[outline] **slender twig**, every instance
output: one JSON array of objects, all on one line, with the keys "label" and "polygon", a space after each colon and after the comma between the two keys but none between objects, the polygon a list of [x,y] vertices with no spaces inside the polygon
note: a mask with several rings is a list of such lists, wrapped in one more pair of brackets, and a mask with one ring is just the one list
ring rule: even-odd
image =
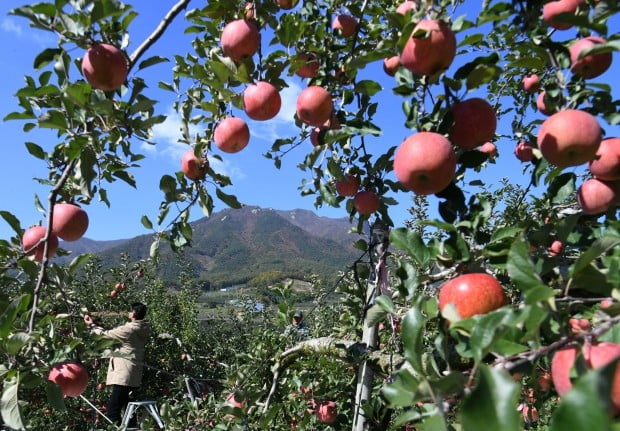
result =
[{"label": "slender twig", "polygon": [[156,28],[129,57],[130,63],[129,67],[131,69],[141,56],[160,38],[171,23],[180,12],[185,9],[191,0],[179,0],[168,12]]},{"label": "slender twig", "polygon": [[47,256],[49,245],[49,238],[51,234],[51,229],[53,218],[53,207],[57,196],[59,192],[65,184],[74,168],[77,161],[74,159],[66,165],[62,174],[58,181],[50,192],[48,198],[48,207],[47,216],[48,224],[45,239],[42,264],[40,270],[37,282],[33,292],[33,300],[28,330],[29,335],[34,329],[34,325],[40,290],[41,290],[45,276],[48,260]]}]

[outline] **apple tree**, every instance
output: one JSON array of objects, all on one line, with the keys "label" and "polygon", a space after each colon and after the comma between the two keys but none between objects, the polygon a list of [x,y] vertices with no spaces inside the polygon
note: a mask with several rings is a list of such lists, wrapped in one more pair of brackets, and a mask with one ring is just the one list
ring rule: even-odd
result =
[{"label": "apple tree", "polygon": [[[3,291],[0,336],[6,361],[2,368],[2,415],[12,428],[28,428],[20,412],[21,393],[45,380],[51,364],[83,356],[85,328],[72,324],[73,340],[52,332],[59,319],[79,314],[84,306],[74,282],[88,262],[84,255],[62,266],[53,260],[62,231],[55,217],[72,227],[69,239],[83,234],[84,214],[72,207],[80,222],[61,211],[67,204],[86,208],[96,199],[110,206],[106,185],[119,180],[139,188],[132,174],[144,157],[138,144],[150,140],[152,127],[166,119],[150,88],[170,93],[182,121],[178,141],[188,145],[179,169],[160,178],[162,197],[155,221],[144,215],[141,223],[155,235],[151,255],[155,263],[162,242],[177,250],[191,245],[190,213],[196,206],[209,217],[217,200],[235,208],[242,205],[230,190],[231,179],[217,171],[217,162],[245,149],[251,136],[247,119],[270,122],[282,104],[280,93],[294,78],[305,82],[296,102],[296,133],[276,139],[264,155],[273,161],[275,173],[283,163],[297,163],[305,176],[300,189],[318,205],[341,207],[362,233],[368,222],[373,228],[367,239],[355,243],[363,254],[338,286],[346,295],[331,330],[288,347],[266,326],[229,375],[235,381],[228,405],[219,414],[223,427],[309,428],[321,424],[352,429],[517,429],[541,425],[550,429],[611,429],[620,406],[615,371],[618,349],[620,238],[617,209],[620,200],[619,141],[612,137],[620,122],[617,86],[608,70],[619,47],[618,3],[610,0],[492,1],[285,0],[176,2],[146,40],[130,52],[128,43],[137,9],[115,0],[58,0],[27,5],[11,11],[35,28],[58,35],[57,44],[33,55],[33,67],[16,93],[15,108],[4,120],[21,121],[25,133],[39,128],[52,131],[54,145],[26,141],[26,152],[46,165],[37,181],[50,187],[46,202],[35,201],[45,215],[45,226],[25,230],[9,210],[0,213],[16,234],[0,243]],[[184,19],[193,41],[170,60],[157,54],[157,43],[174,19]],[[521,161],[525,187],[480,178],[491,164],[516,156]],[[402,116],[383,125],[380,115],[386,104],[377,74],[389,74],[393,93],[402,106]],[[390,213],[394,206],[409,206],[414,198],[416,218],[405,227],[394,226]],[[142,70],[174,61],[171,74],[159,83],[145,81]],[[397,123],[409,129],[403,142],[384,142],[380,136]],[[292,416],[292,405],[301,408],[311,400],[312,420]],[[50,402],[59,405],[58,387],[48,384]],[[284,290],[279,319],[290,318]],[[335,371],[311,381],[307,372]],[[325,398],[317,401],[307,390],[323,390]],[[189,322],[185,322],[188,337],[196,333]],[[289,160],[301,150],[301,160]]]}]

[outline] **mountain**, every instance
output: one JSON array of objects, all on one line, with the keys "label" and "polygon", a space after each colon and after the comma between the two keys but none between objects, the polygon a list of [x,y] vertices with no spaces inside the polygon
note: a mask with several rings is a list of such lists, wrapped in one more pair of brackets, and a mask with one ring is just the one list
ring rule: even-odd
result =
[{"label": "mountain", "polygon": [[[180,256],[175,256],[168,246],[162,244],[159,274],[167,283],[174,284],[179,270],[179,261],[192,266],[199,281],[211,289],[246,283],[260,285],[288,277],[304,279],[313,273],[327,279],[335,277],[339,271],[343,270],[358,257],[360,252],[352,247],[357,235],[347,233],[351,226],[347,218],[333,219],[319,216],[308,210],[294,210],[286,211],[247,206],[241,209],[226,209],[191,223],[193,231],[192,246],[184,249]],[[132,260],[147,259],[153,239],[152,235],[144,235],[121,241],[115,245],[88,240],[62,244],[66,249],[97,252],[106,266],[118,264],[122,253],[128,253]],[[70,243],[78,246],[70,248]]]}]

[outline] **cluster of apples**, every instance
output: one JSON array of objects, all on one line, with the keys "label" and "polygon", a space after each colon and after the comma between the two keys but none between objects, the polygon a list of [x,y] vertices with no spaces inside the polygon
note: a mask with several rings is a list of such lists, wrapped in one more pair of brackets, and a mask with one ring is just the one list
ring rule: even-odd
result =
[{"label": "cluster of apples", "polygon": [[[83,209],[76,205],[69,203],[55,203],[53,209],[53,218],[50,235],[48,239],[47,256],[49,258],[55,254],[59,245],[59,238],[68,241],[75,241],[81,238],[87,230],[89,222],[88,215]],[[43,226],[32,226],[25,231],[22,237],[22,249],[28,256],[32,256],[34,260],[40,262],[43,260],[45,244],[44,242],[47,232],[47,228]]]}]

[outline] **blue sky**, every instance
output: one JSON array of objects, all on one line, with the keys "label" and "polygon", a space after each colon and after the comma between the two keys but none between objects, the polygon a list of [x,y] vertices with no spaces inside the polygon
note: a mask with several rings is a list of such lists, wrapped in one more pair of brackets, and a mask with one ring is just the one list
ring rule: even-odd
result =
[{"label": "blue sky", "polygon": [[[155,219],[162,196],[158,187],[160,176],[179,170],[180,156],[188,147],[176,142],[179,126],[178,118],[172,110],[171,94],[156,90],[158,80],[170,81],[172,63],[163,63],[137,73],[151,83],[150,96],[160,101],[157,111],[170,114],[169,119],[154,130],[155,146],[146,146],[141,150],[147,157],[141,168],[133,171],[138,183],[137,190],[119,182],[108,186],[111,208],[95,200],[87,208],[90,218],[90,226],[86,236],[98,240],[125,238],[150,232],[141,227],[140,217],[145,214]],[[225,156],[225,162],[217,168],[231,176],[234,185],[224,190],[235,195],[245,204],[282,209],[304,208],[314,210],[323,217],[347,217],[346,209],[325,207],[315,210],[313,205],[314,197],[301,197],[298,188],[305,173],[295,167],[304,157],[306,148],[302,146],[287,155],[280,170],[275,169],[273,162],[262,156],[276,136],[291,136],[296,130],[293,119],[296,96],[305,85],[303,81],[291,78],[288,89],[282,91],[283,107],[277,118],[269,122],[248,121],[252,135],[249,146],[240,153]],[[35,193],[45,203],[49,189],[38,185],[32,178],[46,176],[46,165],[27,154],[24,142],[32,140],[47,149],[56,143],[54,135],[43,132],[23,133],[21,121],[0,122],[0,185],[0,210],[7,210],[19,217],[24,228],[45,218],[34,207]],[[32,63],[35,55],[45,47],[56,46],[54,35],[28,28],[25,18],[6,15],[10,9],[22,5],[25,1],[1,0],[0,5],[0,40],[5,51],[0,61],[3,78],[0,82],[0,119],[17,108],[13,94],[22,86],[24,74],[34,74]],[[358,79],[372,78],[380,81],[384,88],[379,97],[381,108],[375,122],[385,131],[381,137],[371,138],[369,146],[379,152],[398,144],[412,132],[405,128],[400,97],[392,95],[393,79],[385,75],[379,62],[358,73]],[[498,161],[480,174],[468,172],[467,181],[474,180],[477,174],[483,182],[497,184],[502,177],[510,177],[512,182],[526,184],[530,176],[522,175],[522,167],[512,154],[516,141],[505,140],[497,143],[500,154]],[[130,53],[150,33],[174,2],[170,0],[138,0],[131,3],[140,14],[131,27]],[[183,35],[184,23],[180,16],[164,37],[153,46],[147,55],[172,56],[180,46],[185,54],[191,39]],[[390,212],[397,226],[409,217],[406,210],[410,204],[410,194],[402,193],[395,197],[401,203]],[[7,238],[13,231],[0,219],[0,237]],[[601,77],[619,79],[616,67]],[[500,123],[500,129],[508,130],[509,118]],[[203,216],[199,209],[195,207],[192,220]],[[215,211],[226,208],[225,204],[217,201]],[[431,206],[436,208],[436,199],[431,196]]]}]

